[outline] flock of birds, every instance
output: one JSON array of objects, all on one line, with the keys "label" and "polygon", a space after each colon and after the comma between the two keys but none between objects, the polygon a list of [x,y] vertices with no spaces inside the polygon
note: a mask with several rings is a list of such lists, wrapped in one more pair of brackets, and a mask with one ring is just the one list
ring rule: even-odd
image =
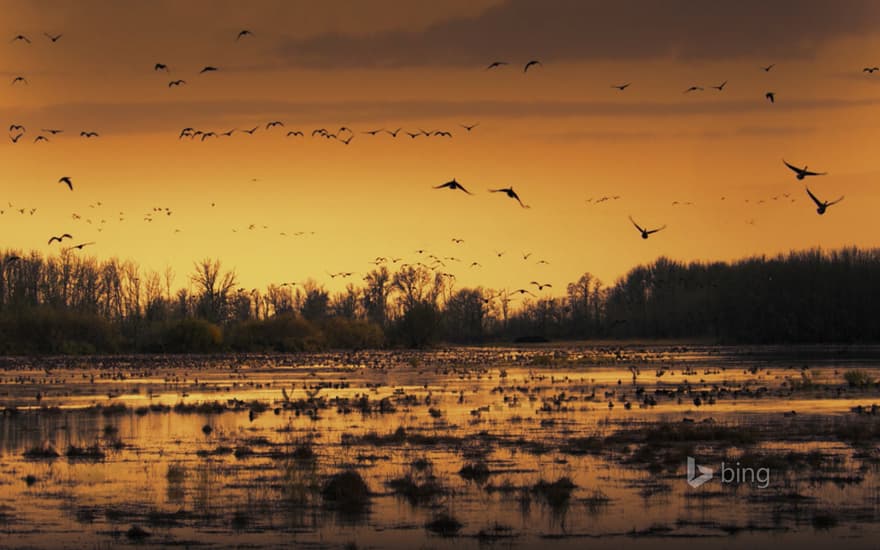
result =
[{"label": "flock of birds", "polygon": [[[252,136],[258,131],[281,131],[287,137],[332,139],[348,146],[357,135],[371,136],[387,135],[393,138],[404,135],[414,139],[421,137],[453,138],[453,131],[446,129],[425,130],[420,128],[414,130],[375,128],[356,132],[347,126],[341,126],[334,130],[325,127],[312,129],[308,134],[302,129],[288,129],[283,120],[274,120],[244,129],[234,128],[223,131],[198,129],[194,127],[185,127],[178,134],[178,139],[205,140],[232,136],[237,133]],[[808,186],[805,191],[814,204],[819,215],[825,214],[829,208],[843,200],[843,196],[831,201],[820,199]],[[512,186],[488,189],[489,194],[501,194],[514,201],[523,209],[530,208]],[[807,166],[800,167],[783,160],[784,165],[794,172],[799,182],[809,177],[822,176],[827,173],[809,170]],[[454,178],[433,187],[471,195],[475,194]],[[34,143],[47,142],[65,131],[54,128],[41,128],[33,139]],[[8,127],[10,141],[17,145],[27,133],[27,127],[14,122]],[[665,229],[666,225],[648,229],[629,216],[629,220],[643,240]],[[434,255],[432,264],[417,262],[400,266],[414,265],[439,270],[446,266],[442,259],[462,261],[454,257],[441,258]],[[531,59],[522,64],[522,74],[544,67],[540,59]],[[171,209],[158,207],[144,215],[144,222],[152,222],[157,214],[171,215]],[[484,67],[486,71],[497,71],[509,66],[512,62],[496,59]],[[591,197],[587,202],[595,205],[621,199],[620,195],[607,195],[595,198]],[[48,245],[74,239],[71,234],[66,232],[49,237]],[[205,65],[193,76],[197,78],[221,70],[217,65]],[[56,181],[73,193],[75,187],[73,177],[64,175]],[[156,61],[152,72],[172,74],[171,65]],[[256,34],[246,28],[235,34],[235,42],[253,38]],[[187,85],[187,79],[178,77],[167,82],[168,89]],[[16,34],[11,41],[32,45],[32,40],[26,34]],[[683,90],[683,95],[704,92],[705,86],[692,85]],[[78,135],[84,139],[98,138],[100,134],[93,130],[81,130]],[[24,75],[16,75],[11,82],[13,86],[31,84]],[[610,86],[622,94],[632,87],[632,81]],[[342,271],[328,274],[333,279],[351,277],[355,272]],[[53,45],[62,38],[63,34],[42,33]],[[458,125],[469,134],[479,126],[479,122]],[[724,92],[728,84],[727,80],[709,87],[719,93]],[[79,250],[97,243],[90,241],[71,246],[66,250]],[[532,280],[530,284],[540,291],[553,285]],[[767,91],[764,96],[769,103],[776,103],[776,91]],[[870,75],[879,70],[878,67],[864,67],[863,72]],[[520,288],[512,293],[534,295],[528,288]],[[389,262],[388,258],[378,257],[372,263],[379,265]],[[672,206],[689,206],[694,203],[674,201]],[[759,67],[767,73],[774,69],[775,64]],[[470,268],[482,267],[478,261],[472,261]],[[247,230],[257,230],[257,224],[250,224]],[[461,244],[464,240],[454,238],[452,243]],[[306,235],[306,231],[298,231],[293,236]],[[399,263],[402,258],[391,258],[392,263]],[[74,213],[73,220],[80,220],[81,215]],[[455,277],[451,273],[440,272],[445,276]],[[33,216],[37,208],[31,208],[29,213]],[[19,208],[19,213],[24,214],[27,209]],[[120,221],[124,221],[124,213],[120,212]],[[288,232],[281,232],[280,236],[288,236]],[[500,259],[504,252],[496,252]],[[523,253],[524,260],[531,254]],[[538,263],[549,264],[545,259]]]}]

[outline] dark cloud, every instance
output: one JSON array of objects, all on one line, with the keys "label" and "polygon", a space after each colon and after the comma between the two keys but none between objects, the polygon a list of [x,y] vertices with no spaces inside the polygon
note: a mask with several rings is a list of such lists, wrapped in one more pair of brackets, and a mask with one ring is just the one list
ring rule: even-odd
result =
[{"label": "dark cloud", "polygon": [[880,23],[880,3],[875,0],[601,0],[509,0],[474,17],[459,17],[440,22],[415,32],[400,30],[357,35],[331,33],[287,41],[280,50],[292,65],[308,67],[397,67],[481,65],[496,59],[520,62],[537,57],[550,61],[571,61],[597,59],[641,59],[668,56],[686,59],[726,59],[742,57],[773,60],[814,56],[819,47],[833,39],[874,31]]}]

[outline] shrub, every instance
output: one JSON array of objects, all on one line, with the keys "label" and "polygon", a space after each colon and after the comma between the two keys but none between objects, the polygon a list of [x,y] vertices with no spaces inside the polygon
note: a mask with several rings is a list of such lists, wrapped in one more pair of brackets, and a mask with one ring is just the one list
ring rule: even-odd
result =
[{"label": "shrub", "polygon": [[844,378],[850,387],[858,388],[870,386],[874,383],[873,379],[867,371],[856,369],[854,370],[849,370],[844,373]]}]

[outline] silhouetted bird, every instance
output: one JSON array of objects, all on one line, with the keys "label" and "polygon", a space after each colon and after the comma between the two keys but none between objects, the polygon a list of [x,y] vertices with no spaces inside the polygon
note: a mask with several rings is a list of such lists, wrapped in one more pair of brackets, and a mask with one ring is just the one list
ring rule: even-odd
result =
[{"label": "silhouetted bird", "polygon": [[647,230],[643,228],[636,223],[630,215],[629,219],[631,222],[641,234],[642,239],[646,239],[652,234],[658,232],[666,228],[665,225],[661,227],[651,230]]},{"label": "silhouetted bird", "polygon": [[25,132],[26,128],[22,125],[18,124],[10,124],[8,132],[17,131]]},{"label": "silhouetted bird", "polygon": [[722,84],[715,86],[713,86],[711,87],[719,91],[723,91],[723,90],[726,85],[728,81],[725,80],[725,81],[721,83]]},{"label": "silhouetted bird", "polygon": [[56,241],[60,243],[66,238],[71,239],[73,238],[71,234],[66,233],[59,236],[53,236],[49,239],[47,244],[50,245],[54,242]]},{"label": "silhouetted bird", "polygon": [[488,70],[508,65],[510,63],[503,61],[495,61],[491,63],[486,67],[486,70]]},{"label": "silhouetted bird", "polygon": [[10,139],[14,144],[17,143],[24,134],[22,133],[20,133],[15,136],[10,136]]},{"label": "silhouetted bird", "polygon": [[52,135],[56,135],[63,132],[63,130],[53,129],[41,129],[42,132],[46,132]]},{"label": "silhouetted bird", "polygon": [[535,296],[533,293],[526,289],[519,289],[515,290],[511,293],[527,294],[534,297]]},{"label": "silhouetted bird", "polygon": [[48,33],[44,32],[43,34],[53,43],[57,42],[63,35],[61,34],[55,35],[51,35]]},{"label": "silhouetted bird", "polygon": [[174,80],[168,83],[168,88],[172,87],[184,85],[186,84],[186,81],[181,79],[177,79],[179,80]]},{"label": "silhouetted bird", "polygon": [[162,70],[168,72],[169,70],[166,64],[160,63],[156,63],[154,66],[154,71],[157,71]]},{"label": "silhouetted bird", "polygon": [[383,129],[377,129],[375,130],[365,131],[361,133],[372,135],[370,136],[374,136],[383,131],[385,130]]},{"label": "silhouetted bird", "polygon": [[775,103],[775,92],[768,92],[765,94],[765,98],[771,103]]},{"label": "silhouetted bird", "polygon": [[275,127],[282,127],[284,126],[283,122],[279,121],[272,121],[266,124],[266,129],[269,129]]},{"label": "silhouetted bird", "polygon": [[524,73],[528,71],[531,67],[536,66],[543,66],[541,62],[538,60],[532,60],[528,62],[524,65],[523,71]]},{"label": "silhouetted bird", "polygon": [[702,87],[694,85],[683,91],[684,95],[685,94],[695,91],[702,91],[705,89]]},{"label": "silhouetted bird", "polygon": [[258,129],[258,127],[254,127],[250,129],[241,130],[245,133],[250,134],[248,135],[253,135],[256,130]]},{"label": "silhouetted bird", "polygon": [[790,169],[796,173],[796,179],[801,180],[808,176],[817,176],[826,175],[828,172],[819,173],[808,170],[806,165],[802,168],[797,167],[789,163],[783,159],[784,164]]},{"label": "silhouetted bird", "polygon": [[541,284],[536,281],[531,281],[530,284],[534,285],[538,288],[539,292],[545,288],[552,288],[552,284],[546,283]]},{"label": "silhouetted bird", "polygon": [[216,67],[212,66],[205,66],[200,70],[199,74],[202,74],[208,72],[214,72],[220,70]]},{"label": "silhouetted bird", "polygon": [[387,130],[385,131],[394,138],[396,138],[398,134],[401,130],[403,128],[399,128],[393,131]]},{"label": "silhouetted bird", "polygon": [[479,122],[470,125],[462,124],[459,125],[463,128],[468,132],[469,132],[479,125]]},{"label": "silhouetted bird", "polygon": [[13,85],[19,82],[23,82],[27,86],[28,82],[26,78],[22,76],[17,76],[11,81],[11,85]]},{"label": "silhouetted bird", "polygon": [[253,36],[253,33],[249,30],[244,29],[246,30],[241,30],[238,34],[236,38],[236,42],[237,41],[244,37],[249,36]]},{"label": "silhouetted bird", "polygon": [[454,177],[452,180],[443,184],[433,187],[436,189],[447,188],[451,190],[460,190],[470,195],[474,194],[464,188],[461,184],[457,182]]},{"label": "silhouetted bird", "polygon": [[290,136],[300,136],[300,137],[304,136],[303,132],[301,131],[288,131],[287,134],[288,138]]},{"label": "silhouetted bird", "polygon": [[877,66],[873,67],[867,67],[863,68],[863,72],[868,72],[866,73],[872,74],[876,71],[880,70],[880,67],[875,67]]},{"label": "silhouetted bird", "polygon": [[631,83],[624,83],[626,84],[618,85],[613,85],[610,87],[618,89],[619,91],[623,91],[631,85]]},{"label": "silhouetted bird", "polygon": [[94,242],[85,242],[87,243],[83,243],[69,247],[69,251],[71,249],[76,249],[81,250],[86,246],[97,244]]},{"label": "silhouetted bird", "polygon": [[808,187],[805,187],[807,193],[817,206],[817,210],[816,210],[819,215],[823,215],[826,211],[828,207],[838,203],[844,199],[844,196],[842,196],[837,199],[833,201],[823,201],[819,199],[810,191]]},{"label": "silhouetted bird", "polygon": [[508,187],[510,188],[492,189],[488,190],[493,193],[497,193],[501,192],[506,194],[510,198],[517,200],[522,208],[530,208],[529,206],[524,204],[521,200],[517,193],[514,191],[512,187]]},{"label": "silhouetted bird", "polygon": [[21,41],[25,42],[29,44],[32,42],[30,40],[27,36],[20,34],[13,37],[13,39],[9,42]]},{"label": "silhouetted bird", "polygon": [[49,140],[47,137],[40,135],[34,139],[34,143],[36,143],[42,141],[49,142]]},{"label": "silhouetted bird", "polygon": [[71,191],[73,190],[73,186],[71,178],[67,176],[66,176],[59,178],[58,183],[62,183],[66,184]]}]

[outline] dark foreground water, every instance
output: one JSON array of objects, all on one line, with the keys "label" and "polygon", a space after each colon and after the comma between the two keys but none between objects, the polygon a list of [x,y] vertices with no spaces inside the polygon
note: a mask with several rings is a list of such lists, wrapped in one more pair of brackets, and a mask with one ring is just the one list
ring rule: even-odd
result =
[{"label": "dark foreground water", "polygon": [[[323,548],[649,548],[880,547],[880,412],[870,406],[880,402],[878,349],[869,348],[570,347],[455,349],[421,353],[362,353],[285,356],[0,359],[0,548],[113,548],[123,545],[164,547]],[[687,459],[714,471],[712,479],[695,488],[687,482]]]}]

